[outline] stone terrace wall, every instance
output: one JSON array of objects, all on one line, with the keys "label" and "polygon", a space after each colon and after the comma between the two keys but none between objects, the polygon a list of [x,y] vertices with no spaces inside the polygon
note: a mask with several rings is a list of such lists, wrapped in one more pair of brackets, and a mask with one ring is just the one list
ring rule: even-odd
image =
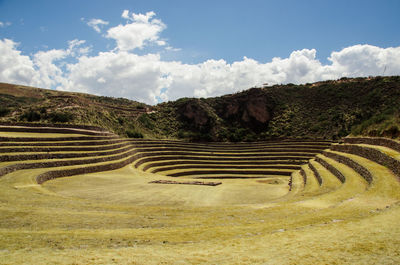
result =
[{"label": "stone terrace wall", "polygon": [[359,164],[353,160],[347,157],[334,153],[328,151],[324,151],[323,154],[324,155],[335,160],[348,166],[354,170],[364,178],[370,185],[373,180],[373,177],[371,173],[364,167]]},{"label": "stone terrace wall", "polygon": [[318,156],[314,159],[323,166],[335,176],[343,183],[344,183],[346,179],[344,175],[335,167],[328,163],[320,157],[319,158]]},{"label": "stone terrace wall", "polygon": [[350,153],[356,155],[361,156],[382,165],[387,167],[388,168],[396,174],[396,176],[400,178],[400,161],[395,159],[376,149],[368,147],[353,145],[349,145],[346,144],[342,145],[336,145],[331,147],[331,149],[336,151]]},{"label": "stone terrace wall", "polygon": [[310,163],[308,165],[309,167],[313,172],[320,186],[322,185],[322,180],[321,176],[314,166]]},{"label": "stone terrace wall", "polygon": [[367,137],[350,137],[348,138],[344,138],[344,143],[353,144],[366,144],[384,146],[395,150],[399,152],[400,152],[400,142],[391,139],[378,137],[371,138]]},{"label": "stone terrace wall", "polygon": [[58,124],[38,123],[33,123],[13,122],[4,122],[0,121],[0,125],[5,126],[16,126],[35,127],[44,127],[63,128],[67,128],[80,129],[97,131],[102,132],[108,132],[107,129],[102,128],[102,127],[86,125],[66,124]]}]

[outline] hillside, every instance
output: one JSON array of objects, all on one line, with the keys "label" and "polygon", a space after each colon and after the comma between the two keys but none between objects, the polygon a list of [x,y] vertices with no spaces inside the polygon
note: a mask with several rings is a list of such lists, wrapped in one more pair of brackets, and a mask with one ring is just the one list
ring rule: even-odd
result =
[{"label": "hillside", "polygon": [[400,77],[377,77],[367,78],[344,79],[301,85],[278,85],[262,88],[254,88],[235,94],[205,99],[192,99],[186,98],[173,102],[163,103],[155,107],[157,112],[146,116],[157,122],[162,134],[176,133],[180,136],[201,140],[238,141],[247,141],[264,140],[274,138],[314,138],[337,139],[352,133],[356,135],[361,134],[376,136],[398,137],[400,120],[399,116],[400,98]]},{"label": "hillside", "polygon": [[1,121],[51,123],[64,123],[94,125],[105,128],[122,136],[153,138],[171,138],[198,141],[257,141],[281,138],[338,139],[351,133],[355,135],[383,136],[397,138],[400,134],[400,76],[392,77],[356,78],[343,78],[339,80],[300,85],[276,85],[268,87],[250,89],[239,93],[206,99],[185,98],[152,106],[126,99],[95,96],[86,94],[56,91],[0,83]]},{"label": "hillside", "polygon": [[57,124],[69,124],[92,125],[99,126],[124,136],[128,133],[135,134],[135,121],[141,114],[151,112],[152,107],[142,103],[126,99],[120,98],[105,97],[73,92],[67,92],[36,88],[32,87],[0,83],[0,121],[5,122],[27,122]]}]

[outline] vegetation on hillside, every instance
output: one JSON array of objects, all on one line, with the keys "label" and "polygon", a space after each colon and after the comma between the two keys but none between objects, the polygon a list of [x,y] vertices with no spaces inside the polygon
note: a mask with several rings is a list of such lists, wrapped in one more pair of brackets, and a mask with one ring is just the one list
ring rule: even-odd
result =
[{"label": "vegetation on hillside", "polygon": [[[126,137],[142,138],[143,136],[141,125],[137,120],[140,115],[151,111],[151,106],[127,99],[97,96],[79,93],[64,92],[0,83],[0,120],[4,122],[26,122],[66,124],[93,125],[99,126]],[[150,133],[149,137],[155,136]]]},{"label": "vegetation on hillside", "polygon": [[239,93],[206,99],[185,98],[152,106],[122,98],[101,97],[86,94],[56,91],[0,83],[0,121],[19,122],[64,123],[84,124],[101,126],[122,136],[156,138],[177,138],[195,141],[252,141],[282,138],[308,138],[337,139],[350,134],[355,135],[383,136],[395,138],[400,136],[400,76],[392,77],[350,78],[299,85],[290,84],[259,88],[253,88]]},{"label": "vegetation on hillside", "polygon": [[[162,134],[172,134],[182,138],[191,138],[195,140],[244,141],[266,140],[280,138],[313,138],[336,139],[343,137],[349,134],[358,135],[383,136],[395,138],[399,137],[400,77],[355,78],[343,78],[339,80],[300,85],[287,84],[261,88],[255,88],[231,95],[206,99],[185,99],[161,104],[157,106],[157,125]],[[193,117],[204,117],[200,121]],[[168,131],[162,131],[166,127]]]}]

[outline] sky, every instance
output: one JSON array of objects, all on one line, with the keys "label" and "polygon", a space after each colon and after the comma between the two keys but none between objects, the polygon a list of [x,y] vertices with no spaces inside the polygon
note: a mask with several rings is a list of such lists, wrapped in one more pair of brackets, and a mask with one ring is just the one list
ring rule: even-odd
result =
[{"label": "sky", "polygon": [[296,0],[215,0],[211,1],[179,0],[160,1],[150,0],[99,0],[95,1],[57,0],[0,0],[0,82],[28,85],[44,88],[88,93],[106,96],[123,97],[151,104],[186,97],[208,97],[237,92],[256,86],[292,83],[299,84],[350,77],[385,75],[400,75],[400,1],[394,0]]}]

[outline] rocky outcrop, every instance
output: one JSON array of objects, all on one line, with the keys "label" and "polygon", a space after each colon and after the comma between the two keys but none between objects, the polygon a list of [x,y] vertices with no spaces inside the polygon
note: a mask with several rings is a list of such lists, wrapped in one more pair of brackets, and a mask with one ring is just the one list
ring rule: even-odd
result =
[{"label": "rocky outcrop", "polygon": [[191,122],[192,122],[195,127],[202,127],[208,124],[210,120],[210,116],[208,113],[203,103],[202,105],[200,100],[193,99],[193,100],[188,101],[187,103],[183,105],[179,108],[179,112],[183,117]]},{"label": "rocky outcrop", "polygon": [[267,103],[265,98],[258,98],[256,99],[251,99],[246,105],[246,107],[244,111],[244,115],[246,115],[250,119],[246,120],[242,118],[243,121],[247,122],[251,121],[251,117],[252,118],[257,121],[263,124],[267,123],[271,118],[271,116],[267,108]]},{"label": "rocky outcrop", "polygon": [[218,103],[221,104],[222,102],[223,107],[219,108],[219,106],[214,106],[217,110],[219,109],[218,114],[222,117],[228,119],[235,119],[241,121],[242,124],[250,125],[250,127],[256,127],[261,125],[265,125],[271,120],[272,116],[271,112],[273,108],[273,104],[260,89],[254,88],[244,94],[236,94],[222,97],[223,101]]}]

